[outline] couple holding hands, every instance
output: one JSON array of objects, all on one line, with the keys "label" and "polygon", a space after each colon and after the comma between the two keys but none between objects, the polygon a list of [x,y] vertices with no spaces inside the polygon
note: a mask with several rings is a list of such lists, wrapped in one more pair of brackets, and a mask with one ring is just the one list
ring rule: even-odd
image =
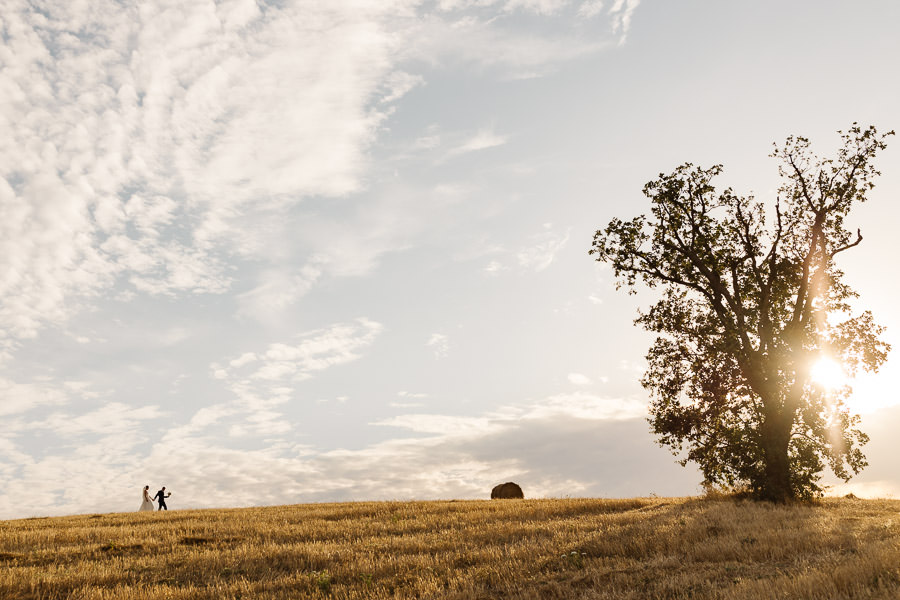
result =
[{"label": "couple holding hands", "polygon": [[158,510],[168,510],[165,499],[172,495],[171,493],[167,493],[164,485],[152,499],[149,495],[149,484],[143,488],[143,499],[139,511],[153,511],[154,507],[153,500],[159,499],[159,504]]}]

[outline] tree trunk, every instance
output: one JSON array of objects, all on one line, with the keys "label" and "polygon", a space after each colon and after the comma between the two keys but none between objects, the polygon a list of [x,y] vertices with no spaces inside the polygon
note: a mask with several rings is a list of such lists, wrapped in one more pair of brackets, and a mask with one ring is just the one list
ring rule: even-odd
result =
[{"label": "tree trunk", "polygon": [[767,418],[761,428],[764,459],[764,479],[759,491],[761,499],[781,503],[793,499],[795,495],[791,483],[791,471],[788,450],[790,439],[791,419],[781,414],[771,418]]}]

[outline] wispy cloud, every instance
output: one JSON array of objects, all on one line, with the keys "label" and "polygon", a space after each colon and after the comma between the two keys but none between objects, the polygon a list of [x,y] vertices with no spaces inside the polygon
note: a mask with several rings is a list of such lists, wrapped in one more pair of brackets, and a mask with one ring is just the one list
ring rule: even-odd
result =
[{"label": "wispy cloud", "polygon": [[592,18],[601,14],[604,6],[604,0],[584,0],[578,8],[578,15],[584,18]]},{"label": "wispy cloud", "polygon": [[[483,9],[496,7],[507,13],[522,12],[546,16],[553,16],[573,10],[580,17],[588,19],[594,18],[603,14],[607,3],[603,0],[439,0],[438,5],[441,10],[448,12],[472,11],[474,9]],[[630,26],[631,15],[637,7],[641,0],[612,0],[612,4],[606,12],[612,22],[612,30],[625,34]]]},{"label": "wispy cloud", "polygon": [[496,260],[491,260],[483,269],[484,272],[490,275],[495,275],[507,269],[502,263]]},{"label": "wispy cloud", "polygon": [[297,393],[297,385],[311,378],[318,372],[360,359],[364,349],[372,344],[384,328],[381,324],[364,318],[352,322],[341,323],[299,335],[294,341],[269,344],[265,349],[243,353],[222,363],[213,363],[210,367],[212,376],[223,383],[234,396],[234,400],[200,409],[186,426],[169,432],[168,436],[174,440],[196,435],[211,426],[223,426],[227,421],[229,435],[234,437],[276,435],[289,431],[290,425],[278,407],[290,401]]},{"label": "wispy cloud", "polygon": [[97,434],[103,437],[130,438],[129,444],[137,444],[136,435],[142,422],[157,419],[165,415],[158,406],[152,405],[148,406],[132,407],[120,402],[109,402],[92,411],[80,414],[71,414],[64,412],[53,412],[43,419],[30,422],[29,429],[48,429],[56,435],[64,437],[76,437]]},{"label": "wispy cloud", "polygon": [[418,414],[409,414],[378,421],[378,425],[404,428],[419,433],[439,434],[448,436],[471,435],[482,435],[492,430],[496,430],[502,426],[485,417],[467,417],[440,415]]},{"label": "wispy cloud", "polygon": [[449,155],[456,155],[501,146],[507,142],[507,138],[494,132],[491,128],[478,131],[475,135],[449,151]]},{"label": "wispy cloud", "polygon": [[543,15],[549,15],[556,14],[564,7],[570,4],[570,0],[507,0],[505,6],[506,10],[511,11],[519,9]]},{"label": "wispy cloud", "polygon": [[613,28],[613,32],[619,35],[619,44],[624,43],[631,24],[632,17],[641,0],[615,0],[609,11],[609,13],[612,18]]},{"label": "wispy cloud", "polygon": [[267,269],[258,274],[256,285],[253,289],[237,296],[239,306],[238,315],[245,316],[264,323],[276,323],[283,318],[283,313],[307,293],[322,275],[322,266],[313,261],[298,269],[289,269],[284,267]]},{"label": "wispy cloud", "polygon": [[571,384],[582,386],[590,385],[593,383],[590,378],[580,373],[569,373],[567,378]]},{"label": "wispy cloud", "polygon": [[395,401],[388,403],[388,406],[395,408],[419,408],[425,405],[421,400],[428,398],[428,394],[422,393],[417,393],[405,391],[401,391],[397,394],[401,401]]},{"label": "wispy cloud", "polygon": [[404,55],[409,60],[437,64],[457,65],[470,68],[474,65],[478,68],[495,72],[507,79],[524,79],[544,76],[565,62],[589,56],[613,45],[612,40],[599,40],[586,35],[580,39],[573,36],[554,35],[543,31],[523,31],[507,24],[495,14],[455,16],[426,15],[414,33],[413,42]]},{"label": "wispy cloud", "polygon": [[609,398],[581,391],[572,393],[552,396],[528,408],[523,418],[547,418],[553,415],[565,415],[574,418],[609,421],[634,419],[642,417],[647,414],[647,404],[645,399],[635,398]]},{"label": "wispy cloud", "polygon": [[0,396],[2,400],[0,404],[0,416],[18,415],[39,408],[44,409],[69,404],[73,399],[96,398],[96,392],[92,391],[88,383],[81,381],[68,381],[58,382],[45,378],[40,378],[34,381],[23,383],[6,378],[0,377]]},{"label": "wispy cloud", "polygon": [[542,271],[551,265],[558,254],[569,240],[570,230],[563,233],[558,232],[553,229],[552,224],[545,224],[544,231],[533,236],[531,245],[521,248],[516,255],[518,261],[521,266],[536,271]]},{"label": "wispy cloud", "polygon": [[[463,63],[498,70],[511,79],[540,77],[552,71],[559,64],[594,54],[616,43],[623,44],[640,0],[614,0],[610,6],[598,0],[439,0],[438,7],[444,14],[424,14],[407,55],[434,63]],[[510,25],[515,16],[523,13],[543,17],[533,29],[523,28],[517,20],[516,27]],[[566,23],[556,31],[547,24],[557,21]],[[607,29],[598,31],[604,24]]]},{"label": "wispy cloud", "polygon": [[353,322],[336,324],[326,328],[305,333],[298,336],[296,341],[287,343],[272,343],[264,351],[244,353],[229,361],[226,366],[215,363],[210,367],[216,378],[236,382],[257,381],[298,382],[309,378],[316,372],[360,358],[362,349],[372,344],[383,329],[382,324],[363,318]]},{"label": "wispy cloud", "polygon": [[447,335],[439,333],[433,333],[426,342],[426,346],[432,349],[435,357],[439,359],[447,357],[450,348],[449,339]]}]

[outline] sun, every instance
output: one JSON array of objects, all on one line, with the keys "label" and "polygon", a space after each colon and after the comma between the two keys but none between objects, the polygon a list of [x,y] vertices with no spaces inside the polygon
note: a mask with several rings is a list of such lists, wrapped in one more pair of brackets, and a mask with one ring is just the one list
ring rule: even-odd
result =
[{"label": "sun", "polygon": [[900,396],[897,392],[897,369],[887,368],[888,373],[861,373],[851,377],[844,369],[840,363],[829,357],[823,356],[815,361],[810,369],[810,377],[813,384],[820,386],[830,396],[834,392],[846,386],[852,387],[849,394],[841,396],[842,405],[852,413],[861,415],[875,412],[880,409],[900,404]]},{"label": "sun", "polygon": [[810,373],[812,381],[817,384],[828,390],[835,390],[848,384],[848,378],[842,366],[836,361],[824,355],[816,361],[811,368]]}]

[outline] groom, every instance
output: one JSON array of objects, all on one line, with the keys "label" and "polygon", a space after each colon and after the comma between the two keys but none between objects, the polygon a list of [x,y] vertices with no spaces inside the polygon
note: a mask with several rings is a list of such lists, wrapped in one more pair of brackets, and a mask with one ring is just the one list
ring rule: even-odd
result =
[{"label": "groom", "polygon": [[162,489],[157,492],[153,499],[155,501],[158,497],[159,503],[158,511],[163,509],[168,510],[166,505],[165,498],[169,497],[172,493],[165,493],[166,488],[163,485]]}]

